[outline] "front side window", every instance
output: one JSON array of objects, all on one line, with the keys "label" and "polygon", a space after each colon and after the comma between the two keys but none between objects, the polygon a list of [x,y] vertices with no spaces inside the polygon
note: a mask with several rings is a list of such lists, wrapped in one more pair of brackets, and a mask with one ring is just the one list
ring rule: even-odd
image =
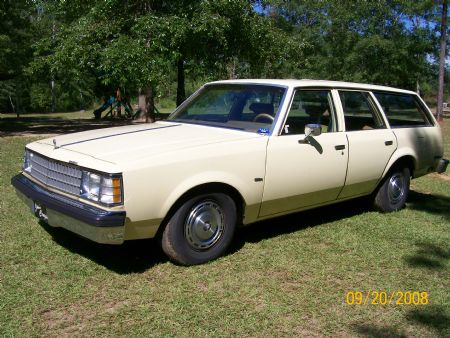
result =
[{"label": "front side window", "polygon": [[282,131],[282,135],[303,134],[306,124],[320,124],[322,128],[322,132],[331,132],[337,130],[334,108],[330,90],[297,90],[294,95],[290,110]]},{"label": "front side window", "polygon": [[262,130],[266,132],[271,128],[284,96],[286,89],[281,87],[262,85],[230,84],[222,85],[209,85],[203,88],[201,92],[183,107],[170,116],[167,121],[181,122],[214,126],[256,132]]},{"label": "front side window", "polygon": [[373,92],[376,98],[382,107],[391,127],[396,128],[415,126],[428,126],[432,125],[430,118],[427,115],[423,107],[413,95],[407,94],[396,94],[380,92]]},{"label": "front side window", "polygon": [[381,116],[375,107],[375,105],[368,92],[352,91],[347,91],[341,90],[339,93],[343,109],[345,122],[346,131],[356,131],[363,130],[382,129],[386,127]]}]

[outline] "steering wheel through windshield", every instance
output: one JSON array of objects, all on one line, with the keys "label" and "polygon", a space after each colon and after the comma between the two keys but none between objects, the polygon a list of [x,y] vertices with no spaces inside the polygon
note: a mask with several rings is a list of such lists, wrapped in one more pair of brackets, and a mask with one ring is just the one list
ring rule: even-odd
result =
[{"label": "steering wheel through windshield", "polygon": [[274,117],[272,115],[265,113],[260,113],[254,117],[253,122],[264,122],[265,120],[269,122],[267,123],[272,123],[274,121]]}]

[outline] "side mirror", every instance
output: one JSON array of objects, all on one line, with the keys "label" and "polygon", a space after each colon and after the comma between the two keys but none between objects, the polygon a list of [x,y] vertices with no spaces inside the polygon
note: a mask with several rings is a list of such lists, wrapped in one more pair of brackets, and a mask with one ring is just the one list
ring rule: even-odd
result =
[{"label": "side mirror", "polygon": [[305,139],[309,137],[310,136],[319,136],[321,133],[322,129],[320,124],[307,124],[305,127]]},{"label": "side mirror", "polygon": [[312,136],[318,136],[320,135],[322,131],[321,126],[320,124],[307,124],[305,127],[305,137],[303,140],[299,140],[299,143],[309,143],[309,138]]}]

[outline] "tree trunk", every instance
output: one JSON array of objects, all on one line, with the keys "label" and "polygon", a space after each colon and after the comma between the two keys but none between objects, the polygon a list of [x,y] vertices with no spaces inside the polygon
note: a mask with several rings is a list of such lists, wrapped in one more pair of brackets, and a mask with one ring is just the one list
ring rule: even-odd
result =
[{"label": "tree trunk", "polygon": [[10,104],[13,112],[14,114],[15,112],[18,119],[20,116],[18,112],[16,112],[16,110],[12,100],[11,95],[9,95]]},{"label": "tree trunk", "polygon": [[[51,112],[54,113],[56,109],[56,105],[55,88],[55,75],[52,69],[51,72]],[[52,43],[54,43],[55,39],[55,22],[53,19],[52,32]]]},{"label": "tree trunk", "polygon": [[22,86],[20,80],[19,83],[17,85],[15,93],[16,93],[16,104],[15,106],[17,118],[21,117],[20,116],[21,111],[22,113],[21,106],[22,106],[21,104],[22,90]]},{"label": "tree trunk", "polygon": [[229,61],[226,67],[227,67],[227,75],[228,79],[236,79],[237,77],[236,73],[237,63],[237,59],[236,57],[232,57]]},{"label": "tree trunk", "polygon": [[145,121],[146,123],[155,121],[154,96],[154,91],[152,86],[151,84],[146,88],[145,95],[145,100],[146,108]]},{"label": "tree trunk", "polygon": [[184,61],[181,57],[177,62],[177,96],[176,103],[177,107],[184,101],[186,97],[185,90],[185,76]]},{"label": "tree trunk", "polygon": [[51,88],[51,112],[54,113],[56,109],[56,105],[55,88],[55,83],[54,76],[52,73]]},{"label": "tree trunk", "polygon": [[136,116],[136,120],[146,121],[146,123],[155,121],[155,117],[154,94],[154,90],[151,84],[142,90],[139,90],[138,105],[140,113]]},{"label": "tree trunk", "polygon": [[439,69],[438,91],[437,102],[436,116],[438,121],[441,122],[443,121],[443,105],[444,83],[445,68],[446,46],[447,19],[448,8],[448,4],[447,0],[443,0],[442,5],[442,19],[441,23],[440,46]]},{"label": "tree trunk", "polygon": [[141,112],[145,112],[145,96],[142,91],[143,90],[139,89],[138,100],[138,110]]}]

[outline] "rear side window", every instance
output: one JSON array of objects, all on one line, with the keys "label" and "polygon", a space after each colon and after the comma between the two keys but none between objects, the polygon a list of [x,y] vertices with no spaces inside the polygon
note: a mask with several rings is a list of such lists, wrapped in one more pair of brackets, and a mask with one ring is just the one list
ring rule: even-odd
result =
[{"label": "rear side window", "polygon": [[346,131],[355,131],[364,130],[381,129],[385,128],[385,124],[369,94],[367,92],[353,91],[347,91],[341,90],[339,93],[344,113]]},{"label": "rear side window", "polygon": [[423,107],[414,95],[404,94],[397,94],[378,92],[374,92],[375,97],[376,97],[383,109],[391,127],[396,128],[415,126],[430,126],[432,125],[431,121]]}]

